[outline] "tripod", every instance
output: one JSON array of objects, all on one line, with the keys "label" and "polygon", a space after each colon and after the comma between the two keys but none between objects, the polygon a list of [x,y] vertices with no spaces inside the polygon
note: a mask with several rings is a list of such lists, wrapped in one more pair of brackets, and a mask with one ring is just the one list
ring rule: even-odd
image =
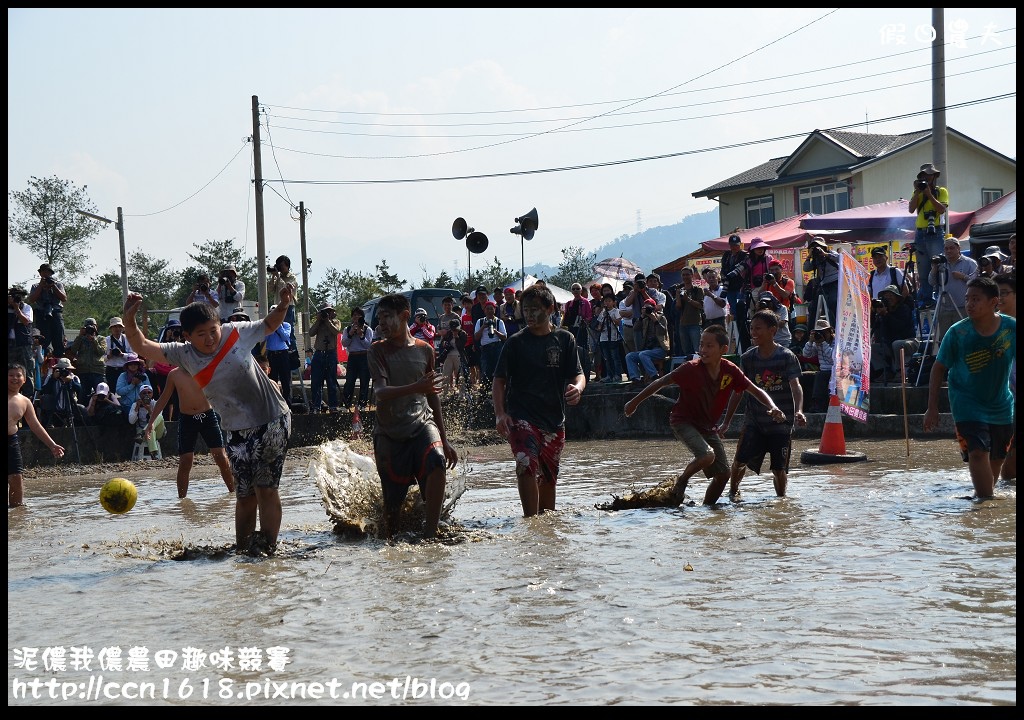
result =
[{"label": "tripod", "polygon": [[59,392],[64,393],[65,399],[68,405],[70,414],[69,420],[75,445],[77,459],[80,466],[82,463],[79,443],[77,437],[76,423],[80,420],[84,423],[84,418],[81,417],[77,399],[72,392],[72,388],[70,383],[61,383],[62,387],[59,388]]},{"label": "tripod", "polygon": [[940,287],[940,291],[937,296],[933,310],[929,332],[920,353],[922,358],[918,371],[917,377],[915,381],[915,386],[920,386],[921,377],[924,369],[924,358],[929,355],[934,344],[933,339],[938,332],[937,317],[945,296],[956,312],[960,319],[963,319],[963,314],[956,305],[951,295],[946,289],[946,284],[948,273],[948,263],[945,268],[940,268],[937,273],[939,277]]}]

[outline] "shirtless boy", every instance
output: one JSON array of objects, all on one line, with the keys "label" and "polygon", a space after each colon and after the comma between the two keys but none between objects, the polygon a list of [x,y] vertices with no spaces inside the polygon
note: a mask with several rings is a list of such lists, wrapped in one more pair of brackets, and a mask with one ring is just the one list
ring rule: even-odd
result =
[{"label": "shirtless boy", "polygon": [[220,417],[192,376],[179,367],[168,372],[165,387],[158,400],[145,431],[145,437],[148,441],[153,429],[154,422],[177,390],[179,407],[177,488],[179,498],[186,498],[197,439],[201,435],[219,469],[228,491],[234,493],[235,485],[228,457],[224,445],[224,437],[220,425]]},{"label": "shirtless boy", "polygon": [[8,369],[8,473],[9,509],[24,504],[23,491],[23,466],[20,441],[18,434],[19,424],[23,419],[37,438],[47,446],[56,459],[64,456],[64,448],[54,442],[37,418],[31,400],[20,392],[26,381],[26,370],[21,364],[9,362]]}]

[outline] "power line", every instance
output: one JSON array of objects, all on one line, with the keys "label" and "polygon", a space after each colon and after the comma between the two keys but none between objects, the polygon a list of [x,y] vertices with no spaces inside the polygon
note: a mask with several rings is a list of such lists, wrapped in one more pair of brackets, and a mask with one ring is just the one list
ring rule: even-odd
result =
[{"label": "power line", "polygon": [[243,144],[235,154],[216,175],[201,187],[183,200],[163,210],[142,214],[124,214],[125,217],[149,217],[161,214],[169,211],[178,207],[194,197],[204,190],[226,170],[251,140],[251,136],[243,139]]},{"label": "power line", "polygon": [[[521,171],[458,176],[373,180],[281,180],[277,182],[312,185],[365,185],[434,182],[521,176],[597,168],[666,159],[750,146],[806,137],[809,133],[805,131],[775,137],[650,156],[578,165]],[[945,111],[1016,97],[1016,92],[963,102],[946,106]],[[928,109],[887,117],[872,121],[876,123],[890,122],[922,115],[930,115],[935,109]],[[863,125],[863,119],[855,122],[830,128],[830,130],[843,130]]]},{"label": "power line", "polygon": [[[386,117],[422,117],[502,114],[559,110],[631,102],[645,98],[625,98],[613,100],[582,103],[501,110],[486,110],[427,112],[406,112],[398,113],[375,111],[356,111],[310,108],[282,105],[274,103],[265,104],[282,109],[314,113],[341,115]],[[740,82],[717,85],[713,87],[674,92],[666,91],[660,95],[664,96],[682,95],[768,82],[781,79],[788,79],[846,68],[858,65],[894,59],[902,56],[932,51],[932,45],[846,63],[786,74],[782,76],[772,76]],[[1001,50],[1016,47],[1012,45],[945,60],[947,63],[962,59],[969,59]],[[279,116],[289,119],[299,119],[303,121],[345,124],[358,124],[345,121],[317,120]],[[963,43],[985,37],[981,35],[975,35],[964,38]],[[1014,32],[1016,27],[996,31],[992,34]],[[945,47],[957,47],[957,41],[946,41]],[[907,69],[924,66],[912,66]]]}]

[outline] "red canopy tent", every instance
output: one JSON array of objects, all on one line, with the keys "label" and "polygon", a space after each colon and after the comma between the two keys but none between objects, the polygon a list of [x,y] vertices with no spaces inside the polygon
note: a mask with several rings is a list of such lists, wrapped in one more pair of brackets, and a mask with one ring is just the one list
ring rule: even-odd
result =
[{"label": "red canopy tent", "polygon": [[750,243],[755,237],[759,237],[767,243],[769,247],[775,249],[799,247],[805,245],[810,236],[806,231],[801,229],[800,223],[808,214],[800,214],[752,228],[744,230],[701,243],[703,249],[720,253],[729,250],[728,239],[730,235],[737,234],[742,238],[744,249],[749,248]]},{"label": "red canopy tent", "polygon": [[[799,226],[806,231],[847,231],[865,231],[886,232],[911,231],[915,230],[916,216],[908,211],[909,203],[904,199],[857,207],[821,215],[805,215]],[[975,212],[960,212],[950,211],[948,215],[949,231],[959,238],[967,234]]]}]

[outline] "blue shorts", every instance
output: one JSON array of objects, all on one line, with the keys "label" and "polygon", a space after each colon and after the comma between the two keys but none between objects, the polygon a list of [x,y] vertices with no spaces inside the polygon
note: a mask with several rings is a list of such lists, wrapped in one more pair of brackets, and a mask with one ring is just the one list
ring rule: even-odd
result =
[{"label": "blue shorts", "polygon": [[989,453],[991,460],[1001,460],[1005,458],[1015,435],[1015,424],[996,425],[980,422],[966,421],[955,424],[957,438],[960,448],[963,461],[967,462],[971,452],[978,451]]},{"label": "blue shorts", "polygon": [[197,437],[202,437],[208,449],[220,448],[224,446],[224,436],[220,424],[220,417],[215,410],[211,409],[195,415],[181,414],[179,418],[178,439],[178,454],[182,455],[195,452]]},{"label": "blue shorts", "polygon": [[279,488],[290,432],[291,413],[285,413],[275,420],[255,428],[232,431],[227,449],[233,473],[236,479],[236,496],[240,498],[255,495],[257,487],[275,489]]}]

